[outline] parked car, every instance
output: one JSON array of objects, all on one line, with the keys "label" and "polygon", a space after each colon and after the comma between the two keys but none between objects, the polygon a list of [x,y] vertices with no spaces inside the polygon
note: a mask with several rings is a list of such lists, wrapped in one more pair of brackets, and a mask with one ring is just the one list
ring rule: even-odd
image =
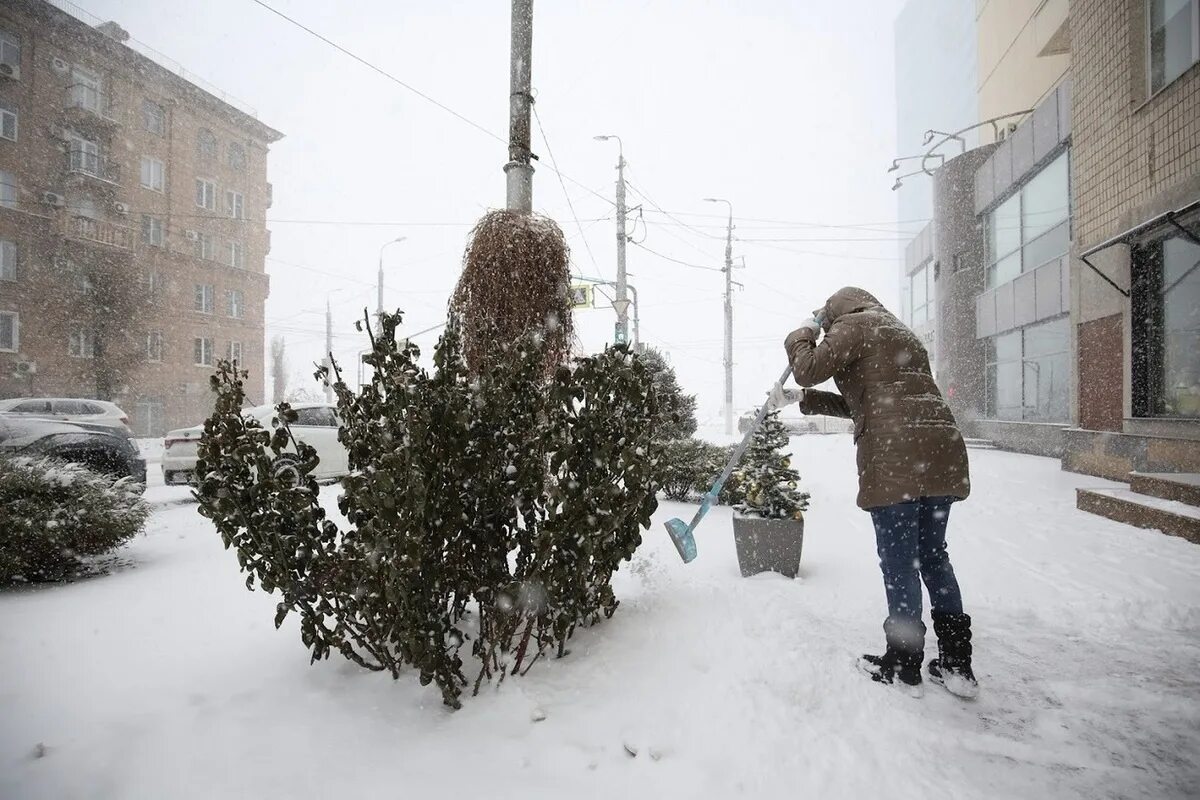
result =
[{"label": "parked car", "polygon": [[146,482],[146,464],[134,442],[127,433],[104,425],[90,425],[8,415],[0,415],[0,453],[52,457],[82,465],[96,472],[120,478],[131,478],[144,487]]},{"label": "parked car", "polygon": [[16,398],[0,400],[0,415],[18,415],[28,418],[50,419],[60,421],[93,425],[101,425],[130,432],[129,419],[123,410],[113,403],[106,401],[78,398]]},{"label": "parked car", "polygon": [[[297,421],[290,426],[295,438],[313,447],[316,451],[320,461],[312,474],[315,479],[338,479],[349,472],[347,450],[338,440],[339,422],[334,405],[319,403],[299,403],[292,406],[297,414]],[[173,430],[166,434],[161,464],[165,484],[194,483],[199,441],[203,433],[203,424],[191,427]],[[299,457],[293,453],[284,453],[275,459],[273,466],[276,475],[298,477]],[[264,405],[243,410],[244,417],[256,420],[268,431],[276,411],[273,405]]]}]

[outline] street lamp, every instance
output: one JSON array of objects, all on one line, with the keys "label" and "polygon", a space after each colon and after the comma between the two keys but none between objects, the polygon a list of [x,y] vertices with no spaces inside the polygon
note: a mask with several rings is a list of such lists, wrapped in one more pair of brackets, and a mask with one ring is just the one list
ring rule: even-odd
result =
[{"label": "street lamp", "polygon": [[705,202],[720,203],[726,204],[729,211],[724,273],[726,279],[724,313],[724,326],[725,330],[724,343],[725,391],[725,426],[727,435],[733,435],[733,421],[732,322],[732,232],[733,228],[732,203],[726,199],[716,198],[704,198]]},{"label": "street lamp", "polygon": [[617,261],[616,297],[614,304],[617,314],[615,341],[623,345],[629,341],[628,318],[629,301],[627,297],[626,256],[626,244],[628,239],[625,226],[626,204],[624,173],[623,143],[618,135],[598,135],[593,137],[597,141],[617,140],[618,144],[618,155],[616,191],[616,229]]},{"label": "street lamp", "polygon": [[405,241],[407,236],[400,236],[383,244],[379,252],[377,282],[377,332],[382,333],[382,327],[381,320],[383,312],[383,255],[384,251],[388,246]]}]

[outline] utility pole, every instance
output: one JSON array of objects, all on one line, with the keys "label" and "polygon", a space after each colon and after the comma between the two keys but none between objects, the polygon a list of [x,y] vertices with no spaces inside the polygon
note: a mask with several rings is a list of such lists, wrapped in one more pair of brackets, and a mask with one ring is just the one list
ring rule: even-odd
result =
[{"label": "utility pole", "polygon": [[626,246],[628,238],[626,234],[626,189],[623,174],[626,163],[623,157],[623,143],[618,135],[600,135],[593,137],[600,142],[615,139],[618,143],[618,155],[616,192],[617,279],[615,284],[616,296],[613,304],[618,316],[613,340],[617,344],[625,344],[629,342],[628,312],[630,303],[627,293],[626,262]]},{"label": "utility pole", "polygon": [[509,210],[527,214],[532,212],[532,181],[534,169],[531,162],[531,110],[533,101],[531,92],[533,0],[511,0],[510,101],[509,160],[504,169],[506,176],[506,205]]},{"label": "utility pole", "polygon": [[732,257],[732,234],[733,228],[732,205],[730,201],[717,198],[704,198],[708,202],[719,202],[727,204],[729,211],[724,271],[725,277],[724,317],[724,358],[725,380],[725,403],[724,410],[726,434],[733,435],[733,348],[732,273],[733,268]]},{"label": "utility pole", "polygon": [[333,343],[332,320],[330,302],[327,296],[326,320],[325,356],[323,362],[327,370],[325,384],[325,392],[326,400],[329,404],[333,402],[332,373],[332,366],[331,355]]}]

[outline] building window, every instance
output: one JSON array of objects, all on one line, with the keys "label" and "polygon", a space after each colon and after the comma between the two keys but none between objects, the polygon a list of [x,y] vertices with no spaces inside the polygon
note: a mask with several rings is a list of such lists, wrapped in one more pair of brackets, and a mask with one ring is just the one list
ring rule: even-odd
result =
[{"label": "building window", "polygon": [[14,142],[18,140],[18,116],[16,106],[0,99],[0,137]]},{"label": "building window", "polygon": [[1040,422],[1065,422],[1069,420],[1070,342],[1069,317],[1060,318],[989,338],[986,371],[987,414],[992,419]]},{"label": "building window", "polygon": [[0,352],[17,352],[19,348],[19,315],[15,312],[0,311]]},{"label": "building window", "polygon": [[229,347],[227,351],[227,360],[235,364],[241,363],[243,350],[241,342],[229,342]]},{"label": "building window", "polygon": [[216,256],[215,240],[213,236],[207,233],[197,231],[195,243],[195,257],[207,260],[215,260]]},{"label": "building window", "polygon": [[244,219],[244,198],[241,193],[233,191],[226,191],[226,204],[227,210],[231,218],[238,219]]},{"label": "building window", "polygon": [[161,192],[165,192],[165,167],[162,161],[155,158],[143,156],[141,160],[140,171],[140,182],[142,187]]},{"label": "building window", "polygon": [[165,404],[160,398],[140,399],[135,405],[136,420],[136,430],[138,434],[145,437],[154,436],[161,436],[166,432],[165,419]]},{"label": "building window", "polygon": [[909,277],[909,286],[910,309],[909,318],[911,327],[918,327],[934,320],[934,271],[930,262]]},{"label": "building window", "polygon": [[1182,236],[1177,235],[1136,247],[1134,251],[1133,314],[1133,387],[1134,415],[1142,416],[1200,417],[1200,245]]},{"label": "building window", "polygon": [[70,263],[68,266],[72,283],[77,291],[82,294],[89,294],[93,292],[95,288],[94,284],[87,269],[75,263]]},{"label": "building window", "polygon": [[145,99],[142,105],[142,120],[144,130],[153,134],[160,136],[166,135],[166,113],[164,108],[160,105],[150,100]]},{"label": "building window", "polygon": [[1147,44],[1150,92],[1155,93],[1169,84],[1190,68],[1200,57],[1200,0],[1147,0],[1148,40]]},{"label": "building window", "polygon": [[228,315],[233,318],[242,318],[244,315],[244,294],[242,290],[230,290],[228,293]]},{"label": "building window", "polygon": [[194,339],[194,364],[197,366],[207,366],[211,367],[213,364],[213,343],[211,339],[202,337],[198,337]]},{"label": "building window", "polygon": [[142,241],[149,245],[160,247],[164,246],[164,223],[161,218],[146,214],[141,215],[141,231]]},{"label": "building window", "polygon": [[72,171],[79,172],[97,177],[104,177],[102,173],[100,147],[98,143],[77,137],[71,137],[69,148],[69,164]]},{"label": "building window", "polygon": [[988,289],[1002,285],[1027,272],[1066,254],[1070,246],[1069,155],[1064,152],[1023,185],[1019,191],[988,214],[989,256],[987,272]]},{"label": "building window", "polygon": [[213,313],[215,291],[213,285],[208,285],[196,284],[194,292],[194,310],[209,314]]},{"label": "building window", "polygon": [[0,63],[19,71],[21,58],[21,50],[20,39],[18,35],[4,30],[0,30]]},{"label": "building window", "polygon": [[240,169],[245,167],[247,162],[245,149],[240,143],[230,143],[228,150],[228,163],[230,167]]},{"label": "building window", "polygon": [[240,269],[244,268],[244,251],[242,243],[238,241],[231,240],[229,243],[229,266]]},{"label": "building window", "polygon": [[146,273],[146,291],[151,302],[157,302],[161,299],[160,296],[166,286],[162,274],[154,270],[151,270]]},{"label": "building window", "polygon": [[212,211],[216,209],[216,186],[214,182],[204,179],[196,178],[196,206]]},{"label": "building window", "polygon": [[84,67],[76,65],[71,69],[71,78],[72,82],[68,90],[71,106],[89,111],[98,115],[107,115],[108,110],[107,101],[102,90],[102,83],[99,75]]},{"label": "building window", "polygon": [[17,261],[18,249],[15,242],[8,240],[0,240],[0,280],[13,281],[17,280]]},{"label": "building window", "polygon": [[218,148],[216,136],[209,129],[201,128],[197,135],[197,152],[200,157],[208,159],[216,157]]},{"label": "building window", "polygon": [[71,357],[89,359],[94,357],[95,346],[94,337],[94,332],[86,328],[79,328],[72,331],[69,336],[68,352]]},{"label": "building window", "polygon": [[16,208],[17,204],[17,186],[15,177],[12,173],[0,170],[0,207],[11,208]]},{"label": "building window", "polygon": [[155,331],[147,334],[146,345],[146,357],[148,362],[158,363],[162,361],[163,341],[163,337],[161,332]]}]

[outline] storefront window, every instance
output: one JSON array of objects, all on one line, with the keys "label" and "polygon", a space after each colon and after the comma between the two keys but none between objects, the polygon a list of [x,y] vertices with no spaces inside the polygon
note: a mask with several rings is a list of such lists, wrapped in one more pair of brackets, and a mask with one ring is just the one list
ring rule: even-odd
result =
[{"label": "storefront window", "polygon": [[1162,302],[1164,335],[1163,360],[1163,408],[1166,413],[1181,416],[1200,416],[1200,246],[1179,236],[1164,242]]},{"label": "storefront window", "polygon": [[1040,422],[1066,422],[1069,417],[1069,325],[1067,316],[991,338],[989,342],[989,356],[986,377],[987,381],[988,415],[992,419]]},{"label": "storefront window", "polygon": [[1200,417],[1200,245],[1180,234],[1136,249],[1133,305],[1135,318],[1134,333],[1134,412],[1141,416]]},{"label": "storefront window", "polygon": [[1067,253],[1070,246],[1070,224],[1069,156],[1065,151],[1042,169],[1017,192],[988,215],[989,247],[988,288],[994,288]]}]

